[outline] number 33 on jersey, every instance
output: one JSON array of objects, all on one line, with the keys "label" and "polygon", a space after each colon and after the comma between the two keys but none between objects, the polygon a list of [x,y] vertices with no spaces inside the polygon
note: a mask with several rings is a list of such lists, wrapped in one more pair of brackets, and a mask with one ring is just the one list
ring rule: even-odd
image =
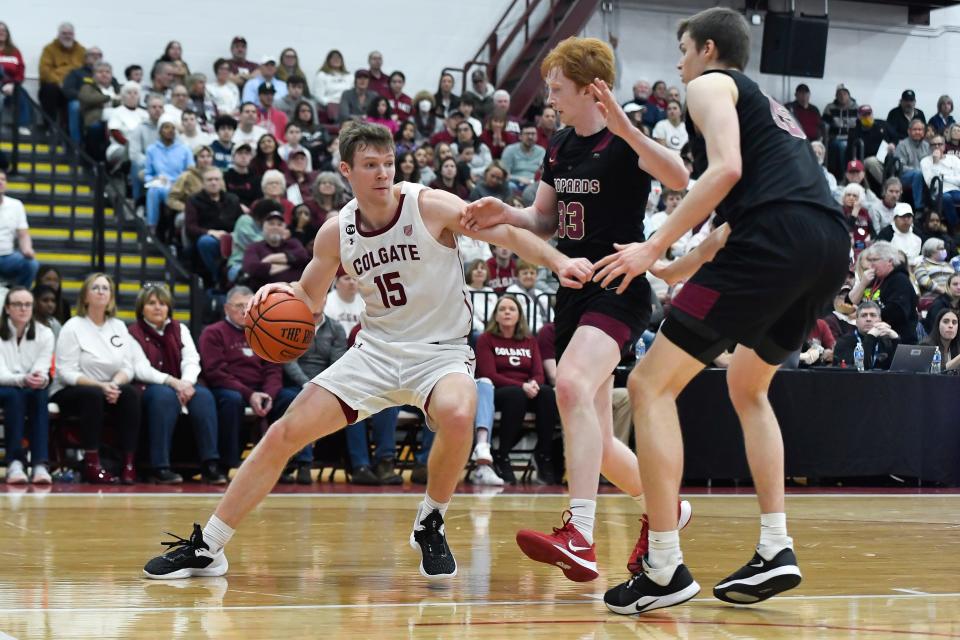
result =
[{"label": "number 33 on jersey", "polygon": [[[361,318],[361,327],[372,336],[390,342],[441,342],[469,336],[472,325],[472,310],[466,292],[463,269],[458,249],[445,246],[436,240],[423,223],[418,206],[418,197],[423,186],[404,182],[395,217],[384,227],[377,230],[361,230],[362,214],[355,199],[347,204],[339,214],[341,264],[344,271],[358,278],[359,293],[365,302],[365,311]],[[462,300],[463,304],[451,309],[450,300]]]}]

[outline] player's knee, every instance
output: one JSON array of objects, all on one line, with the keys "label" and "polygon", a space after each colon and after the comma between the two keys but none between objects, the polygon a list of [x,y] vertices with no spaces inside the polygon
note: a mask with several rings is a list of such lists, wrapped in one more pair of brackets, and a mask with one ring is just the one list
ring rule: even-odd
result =
[{"label": "player's knee", "polygon": [[304,446],[299,435],[300,430],[296,428],[295,422],[293,418],[289,416],[284,416],[272,424],[268,429],[264,439],[268,442],[270,449],[276,453],[279,457],[287,458]]},{"label": "player's knee", "polygon": [[588,404],[592,404],[594,393],[584,381],[584,377],[573,374],[558,375],[555,389],[555,393],[558,407],[561,411],[567,411]]},{"label": "player's knee", "polygon": [[650,375],[644,371],[637,367],[628,375],[627,387],[629,395],[630,404],[635,407],[649,405],[655,397],[663,391],[660,382],[656,377]]},{"label": "player's knee", "polygon": [[767,402],[767,389],[758,386],[751,381],[741,376],[736,376],[730,377],[728,373],[728,384],[729,396],[735,410],[738,414],[764,407]]}]

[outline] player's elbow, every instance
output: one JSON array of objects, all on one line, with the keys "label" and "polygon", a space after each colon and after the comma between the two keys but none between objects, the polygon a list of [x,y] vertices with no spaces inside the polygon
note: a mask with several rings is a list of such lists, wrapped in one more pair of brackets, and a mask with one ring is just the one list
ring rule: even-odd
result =
[{"label": "player's elbow", "polygon": [[726,187],[731,188],[739,181],[742,175],[742,163],[738,157],[737,159],[732,159],[722,162],[718,168],[717,177],[720,182]]},{"label": "player's elbow", "polygon": [[685,167],[681,164],[664,176],[661,182],[667,189],[675,191],[682,191],[686,189],[689,182],[689,175]]}]

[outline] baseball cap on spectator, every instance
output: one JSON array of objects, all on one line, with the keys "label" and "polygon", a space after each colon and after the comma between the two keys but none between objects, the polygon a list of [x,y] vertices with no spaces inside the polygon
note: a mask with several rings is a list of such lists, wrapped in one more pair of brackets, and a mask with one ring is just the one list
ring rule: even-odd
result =
[{"label": "baseball cap on spectator", "polygon": [[[903,217],[908,216],[913,217],[914,213],[912,207],[907,203],[899,203],[895,210],[894,217]],[[899,204],[906,204],[906,207],[900,207]]]},{"label": "baseball cap on spectator", "polygon": [[281,210],[273,209],[264,216],[263,221],[264,225],[268,220],[273,219],[277,219],[284,220],[284,214]]},{"label": "baseball cap on spectator", "polygon": [[864,167],[863,163],[859,160],[852,160],[847,163],[846,170],[848,172],[864,172]]},{"label": "baseball cap on spectator", "polygon": [[859,107],[858,112],[859,117],[865,117],[873,115],[873,111],[871,106],[864,104]]},{"label": "baseball cap on spectator", "polygon": [[274,83],[268,82],[263,82],[258,89],[258,94],[276,94],[276,89],[273,84]]},{"label": "baseball cap on spectator", "polygon": [[633,113],[639,111],[645,111],[645,107],[634,102],[630,102],[623,107],[624,112],[627,114]]},{"label": "baseball cap on spectator", "polygon": [[471,79],[473,82],[477,82],[481,81],[485,79],[485,72],[481,69],[475,69],[471,74]]},{"label": "baseball cap on spectator", "polygon": [[915,102],[916,100],[915,92],[909,89],[902,92],[901,101],[906,101]]},{"label": "baseball cap on spectator", "polygon": [[242,151],[253,152],[253,147],[248,143],[241,143],[234,148],[232,153],[233,157]]},{"label": "baseball cap on spectator", "polygon": [[234,44],[241,43],[245,45],[247,45],[247,41],[244,36],[240,36],[238,35],[233,38],[231,42],[231,46]]},{"label": "baseball cap on spectator", "polygon": [[268,55],[263,56],[260,63],[262,65],[272,64],[276,65],[277,61],[275,56],[270,54],[266,54]]},{"label": "baseball cap on spectator", "polygon": [[289,159],[299,156],[307,157],[307,153],[305,149],[299,148],[290,151],[288,158]]},{"label": "baseball cap on spectator", "polygon": [[849,93],[849,89],[843,83],[839,83],[836,88],[836,92],[844,91],[848,93]]},{"label": "baseball cap on spectator", "polygon": [[371,76],[370,72],[366,69],[358,69],[355,73],[355,79],[364,78],[370,78]]}]

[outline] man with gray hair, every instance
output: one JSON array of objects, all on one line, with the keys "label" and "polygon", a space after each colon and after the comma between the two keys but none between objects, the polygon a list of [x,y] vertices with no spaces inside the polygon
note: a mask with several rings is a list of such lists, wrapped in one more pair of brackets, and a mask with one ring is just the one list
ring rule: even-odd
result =
[{"label": "man with gray hair", "polygon": [[282,384],[282,366],[264,360],[255,354],[244,337],[244,310],[254,293],[246,286],[236,286],[228,291],[224,307],[225,319],[205,327],[198,341],[204,379],[216,399],[219,422],[219,449],[224,472],[240,465],[240,455],[243,444],[240,440],[240,429],[245,407],[249,406],[257,417],[265,419],[268,424],[279,418],[296,395],[296,390],[284,390]]},{"label": "man with gray hair", "polygon": [[82,139],[83,126],[79,98],[79,91],[86,84],[90,83],[93,77],[94,66],[103,59],[102,51],[97,47],[93,46],[86,50],[83,63],[80,67],[73,70],[68,74],[63,83],[63,93],[67,102],[68,116],[68,126],[71,137],[78,142]]},{"label": "man with gray hair", "polygon": [[493,92],[493,109],[491,114],[491,118],[497,117],[502,118],[506,121],[506,125],[503,132],[513,134],[519,138],[521,132],[519,119],[509,114],[509,110],[511,102],[511,97],[508,91],[501,89]]},{"label": "man with gray hair", "polygon": [[116,167],[128,160],[129,143],[134,133],[140,125],[149,120],[148,112],[139,106],[140,102],[140,86],[137,82],[127,81],[120,89],[120,105],[112,111],[107,121],[106,127],[109,138],[109,145],[106,151],[106,160],[111,167]]},{"label": "man with gray hair", "polygon": [[44,47],[39,61],[39,75],[40,85],[38,97],[43,110],[55,123],[59,118],[62,124],[67,124],[66,108],[68,102],[62,87],[67,76],[74,70],[84,65],[86,49],[75,40],[75,31],[72,24],[65,22],[59,25],[56,38]]},{"label": "man with gray hair", "polygon": [[106,132],[106,122],[110,117],[114,108],[120,105],[119,86],[113,76],[111,64],[101,60],[95,63],[92,78],[81,86],[78,95],[83,128],[82,129],[87,151],[94,159],[104,160],[107,143]]},{"label": "man with gray hair", "polygon": [[881,319],[882,308],[875,301],[865,300],[856,309],[856,328],[854,332],[838,338],[834,348],[833,366],[851,368],[855,367],[854,351],[858,343],[863,347],[863,370],[881,369],[888,370],[900,338],[889,324]]},{"label": "man with gray hair", "polygon": [[150,93],[146,99],[146,106],[147,118],[133,130],[128,142],[128,157],[130,161],[130,179],[133,199],[138,202],[144,193],[144,171],[146,159],[146,150],[159,139],[158,124],[164,110],[164,99],[161,95]]}]

